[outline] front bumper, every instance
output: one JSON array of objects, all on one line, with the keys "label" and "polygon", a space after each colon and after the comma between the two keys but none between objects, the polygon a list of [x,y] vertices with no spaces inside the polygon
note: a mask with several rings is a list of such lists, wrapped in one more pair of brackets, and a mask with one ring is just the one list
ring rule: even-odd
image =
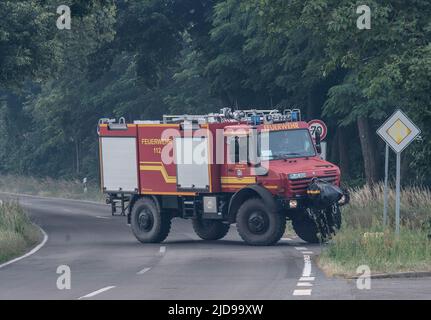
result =
[{"label": "front bumper", "polygon": [[[303,209],[312,207],[311,201],[310,201],[308,195],[303,195],[305,196],[298,196],[294,198],[286,198],[280,197],[276,199],[277,202],[282,210],[292,210]],[[342,197],[337,203],[340,207],[346,205],[350,202],[350,195],[348,191],[344,189],[343,190],[343,195]]]}]

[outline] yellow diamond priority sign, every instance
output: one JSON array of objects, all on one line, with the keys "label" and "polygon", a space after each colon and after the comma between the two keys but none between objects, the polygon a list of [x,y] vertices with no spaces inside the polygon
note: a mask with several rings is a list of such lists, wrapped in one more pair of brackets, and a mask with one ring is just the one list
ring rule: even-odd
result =
[{"label": "yellow diamond priority sign", "polygon": [[400,144],[411,132],[411,130],[399,119],[397,119],[393,125],[387,130],[387,132],[392,139],[398,144]]},{"label": "yellow diamond priority sign", "polygon": [[420,134],[420,130],[416,126],[401,110],[397,110],[377,131],[377,132],[382,139],[397,153],[401,152]]}]

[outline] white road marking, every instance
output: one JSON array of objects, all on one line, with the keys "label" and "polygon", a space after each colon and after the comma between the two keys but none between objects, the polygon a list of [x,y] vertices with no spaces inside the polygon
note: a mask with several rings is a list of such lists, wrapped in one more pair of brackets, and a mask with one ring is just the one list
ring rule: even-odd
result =
[{"label": "white road marking", "polygon": [[307,248],[305,247],[295,247],[296,250],[300,251],[307,250]]},{"label": "white road marking", "polygon": [[[304,265],[303,269],[302,274],[297,285],[298,288],[303,287],[311,287],[314,285],[309,281],[314,281],[315,277],[311,277],[311,268],[312,266],[310,257],[308,254],[304,254],[303,257],[304,261]],[[294,296],[307,296],[311,295],[312,290],[311,288],[309,289],[295,289],[293,293]],[[311,251],[307,251],[305,252],[309,252]]]},{"label": "white road marking", "polygon": [[77,299],[79,300],[87,298],[90,298],[95,296],[99,294],[114,288],[117,286],[108,286],[106,287],[105,287],[96,291],[90,293],[79,298]]},{"label": "white road marking", "polygon": [[297,287],[309,287],[313,286],[313,284],[309,282],[298,282],[297,285]]},{"label": "white road marking", "polygon": [[103,219],[112,219],[110,217],[102,216],[95,216],[96,218]]},{"label": "white road marking", "polygon": [[145,268],[140,271],[136,273],[139,275],[143,274],[151,269],[152,268]]},{"label": "white road marking", "polygon": [[291,238],[287,237],[286,238],[282,238],[280,239],[284,241],[288,241],[293,240]]},{"label": "white road marking", "polygon": [[304,266],[303,270],[302,277],[310,277],[311,275],[311,263],[310,256],[308,255],[304,255]]},{"label": "white road marking", "polygon": [[35,253],[43,247],[47,241],[48,240],[48,236],[46,232],[39,226],[35,225],[36,226],[39,228],[43,235],[43,239],[41,243],[34,248],[32,250],[25,254],[12,260],[11,260],[0,265],[0,269],[6,266],[23,259]]},{"label": "white road marking", "polygon": [[302,251],[303,254],[313,254],[313,251]]},{"label": "white road marking", "polygon": [[294,289],[293,295],[296,296],[302,296],[311,295],[311,291],[313,290],[309,289],[296,289],[295,291]]},{"label": "white road marking", "polygon": [[299,281],[314,281],[315,279],[315,277],[300,277]]},{"label": "white road marking", "polygon": [[162,255],[163,254],[166,252],[166,247],[165,246],[161,246],[159,251]]}]

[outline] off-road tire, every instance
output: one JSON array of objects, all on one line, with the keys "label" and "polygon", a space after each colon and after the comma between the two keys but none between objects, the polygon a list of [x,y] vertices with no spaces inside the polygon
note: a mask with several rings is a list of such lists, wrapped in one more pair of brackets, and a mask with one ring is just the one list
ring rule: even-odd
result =
[{"label": "off-road tire", "polygon": [[[267,208],[263,201],[259,198],[253,198],[245,201],[239,208],[236,218],[237,229],[240,236],[247,244],[257,246],[265,246],[272,245],[278,242],[284,233],[286,226],[286,217],[278,212],[273,212]],[[259,219],[263,220],[264,227],[260,228]],[[258,220],[256,226],[255,220]]]},{"label": "off-road tire", "polygon": [[154,201],[149,198],[141,198],[135,202],[131,214],[131,228],[136,238],[143,243],[159,243],[165,240],[170,231],[171,223],[171,217],[166,214],[162,214]]},{"label": "off-road tire", "polygon": [[223,238],[228,233],[230,226],[229,224],[225,224],[220,221],[216,220],[206,219],[197,218],[192,221],[193,228],[195,232],[201,239],[206,240],[218,240]]}]

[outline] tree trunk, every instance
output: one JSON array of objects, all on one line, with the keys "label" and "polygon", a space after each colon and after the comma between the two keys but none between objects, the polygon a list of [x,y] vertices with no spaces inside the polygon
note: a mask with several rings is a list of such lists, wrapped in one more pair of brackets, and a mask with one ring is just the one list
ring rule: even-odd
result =
[{"label": "tree trunk", "polygon": [[362,152],[364,164],[365,175],[367,184],[371,186],[379,180],[379,176],[377,159],[376,154],[376,145],[373,133],[370,126],[369,119],[365,117],[360,117],[362,118],[358,118],[357,123]]},{"label": "tree trunk", "polygon": [[345,179],[349,177],[349,164],[348,143],[348,139],[346,139],[346,129],[342,127],[337,128],[337,134],[338,152],[339,166],[341,171],[342,177],[343,175]]},{"label": "tree trunk", "polygon": [[75,139],[76,156],[76,173],[79,174],[80,172],[80,162],[79,141],[78,139]]}]

